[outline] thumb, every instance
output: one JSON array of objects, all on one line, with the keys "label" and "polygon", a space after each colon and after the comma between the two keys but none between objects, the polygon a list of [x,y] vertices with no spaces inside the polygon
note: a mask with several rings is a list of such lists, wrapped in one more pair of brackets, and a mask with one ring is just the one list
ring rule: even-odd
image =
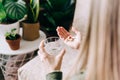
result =
[{"label": "thumb", "polygon": [[62,51],[61,49],[61,52],[55,57],[57,58],[61,60],[62,60],[63,57],[66,51],[64,48]]},{"label": "thumb", "polygon": [[41,52],[41,54],[46,55],[47,55],[47,53],[44,47],[44,40],[42,40],[40,44],[39,49]]},{"label": "thumb", "polygon": [[59,70],[60,70],[62,63],[63,57],[65,53],[65,49],[64,49],[59,53],[61,54],[59,54],[55,57],[56,59],[57,64],[56,62],[56,68],[54,69]]},{"label": "thumb", "polygon": [[78,28],[72,27],[72,31],[76,34],[81,33],[76,29]]},{"label": "thumb", "polygon": [[75,33],[79,40],[80,39],[81,41],[81,32],[76,29],[78,28],[72,27],[72,31]]}]

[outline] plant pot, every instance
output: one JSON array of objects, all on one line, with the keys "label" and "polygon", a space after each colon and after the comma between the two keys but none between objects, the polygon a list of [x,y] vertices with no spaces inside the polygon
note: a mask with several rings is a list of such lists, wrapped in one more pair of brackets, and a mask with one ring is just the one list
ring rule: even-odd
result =
[{"label": "plant pot", "polygon": [[15,40],[8,40],[6,37],[6,40],[8,44],[12,50],[18,50],[20,48],[20,44],[21,36],[19,35],[18,34],[19,38]]},{"label": "plant pot", "polygon": [[22,36],[24,40],[32,41],[37,39],[37,37],[38,39],[40,35],[39,32],[40,26],[39,22],[37,23],[28,23],[22,22],[23,31]]},{"label": "plant pot", "polygon": [[8,24],[0,24],[0,34],[2,38],[3,36],[3,39],[6,32],[10,32],[12,30],[10,29],[16,28],[16,33],[19,33],[19,27],[20,29],[19,25],[19,21],[14,23]]}]

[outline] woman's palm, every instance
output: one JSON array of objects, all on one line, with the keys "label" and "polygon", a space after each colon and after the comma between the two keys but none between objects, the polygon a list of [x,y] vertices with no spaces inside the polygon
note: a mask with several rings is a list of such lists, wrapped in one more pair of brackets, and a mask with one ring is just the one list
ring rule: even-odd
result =
[{"label": "woman's palm", "polygon": [[81,35],[80,32],[73,28],[72,31],[77,35],[73,36],[66,30],[64,30],[66,29],[62,27],[58,27],[57,30],[58,35],[64,42],[64,43],[73,48],[78,49],[80,46],[81,39]]}]

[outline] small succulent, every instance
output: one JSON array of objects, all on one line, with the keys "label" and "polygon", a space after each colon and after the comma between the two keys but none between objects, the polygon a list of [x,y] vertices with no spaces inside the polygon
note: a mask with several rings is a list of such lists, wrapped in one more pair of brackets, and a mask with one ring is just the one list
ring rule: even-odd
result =
[{"label": "small succulent", "polygon": [[6,32],[5,37],[7,38],[5,39],[11,40],[15,40],[20,36],[15,32],[16,30],[16,28],[14,28],[10,30],[12,31],[10,32]]}]

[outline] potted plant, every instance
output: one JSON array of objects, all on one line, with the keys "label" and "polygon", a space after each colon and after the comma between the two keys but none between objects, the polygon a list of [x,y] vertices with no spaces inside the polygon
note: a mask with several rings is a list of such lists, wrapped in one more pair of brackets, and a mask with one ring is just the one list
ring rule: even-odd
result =
[{"label": "potted plant", "polygon": [[21,0],[0,0],[0,29],[1,35],[2,33],[4,38],[4,34],[8,31],[9,31],[13,28],[16,28],[16,32],[19,33],[19,25],[20,19],[21,21],[24,17],[26,13],[26,9],[25,2]]},{"label": "potted plant", "polygon": [[40,34],[39,33],[40,25],[38,20],[40,8],[39,0],[25,0],[27,9],[27,14],[26,19],[22,22],[23,30],[23,39],[25,40],[32,41],[38,38],[39,38]]},{"label": "potted plant", "polygon": [[12,50],[18,50],[20,48],[20,44],[21,36],[15,32],[16,30],[16,28],[13,28],[13,30],[12,28],[10,32],[6,32],[5,34],[5,38],[7,42]]}]

